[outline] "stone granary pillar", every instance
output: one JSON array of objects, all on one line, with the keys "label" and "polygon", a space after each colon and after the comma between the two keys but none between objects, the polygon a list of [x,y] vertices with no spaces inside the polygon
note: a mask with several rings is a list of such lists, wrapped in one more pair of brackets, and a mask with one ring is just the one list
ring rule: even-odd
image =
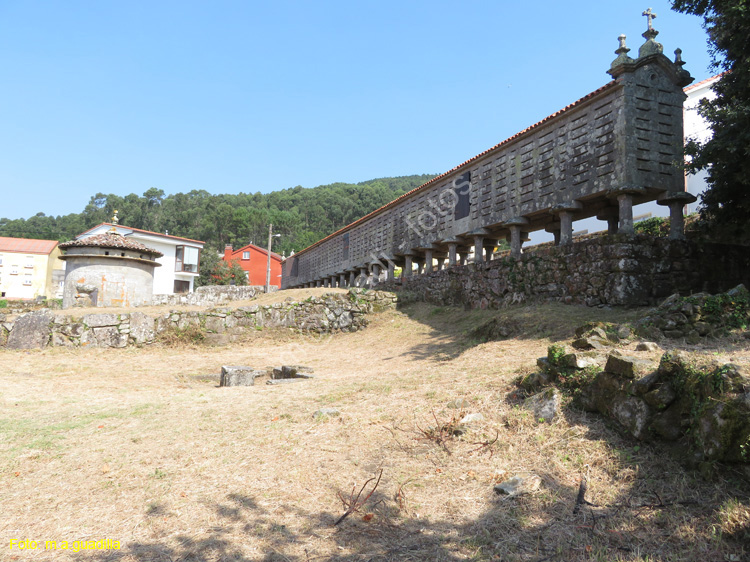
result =
[{"label": "stone granary pillar", "polygon": [[424,270],[424,259],[420,257],[415,257],[414,260],[416,264],[417,268],[417,274],[419,275],[423,274]]},{"label": "stone granary pillar", "polygon": [[427,274],[432,273],[433,269],[433,250],[428,248],[425,251],[425,255],[424,262],[425,264],[424,269],[424,273]]},{"label": "stone granary pillar", "polygon": [[358,277],[358,281],[357,285],[360,287],[370,287],[370,281],[369,272],[367,267],[360,267],[359,269],[360,273]]},{"label": "stone granary pillar", "polygon": [[356,270],[352,269],[350,271],[349,269],[349,274],[348,287],[355,287],[356,285],[356,279],[357,275],[356,274]]},{"label": "stone granary pillar", "polygon": [[633,217],[633,195],[640,194],[645,192],[645,188],[634,186],[628,186],[611,191],[612,195],[616,197],[618,202],[618,234],[625,234],[630,235],[634,234]]},{"label": "stone granary pillar", "polygon": [[411,254],[407,254],[403,257],[405,258],[405,263],[404,267],[402,271],[402,277],[410,277],[412,274],[413,261],[413,257]]},{"label": "stone granary pillar", "polygon": [[374,287],[380,282],[381,265],[375,262],[370,264],[370,286]]},{"label": "stone granary pillar", "polygon": [[686,204],[695,202],[697,198],[693,195],[687,192],[665,192],[658,197],[657,203],[661,205],[668,205],[670,212],[670,228],[669,239],[677,240],[681,240],[685,239],[684,228],[684,217],[683,210]]},{"label": "stone granary pillar", "polygon": [[395,279],[395,264],[393,260],[392,259],[388,259],[387,274],[387,282],[393,282]]},{"label": "stone granary pillar", "polygon": [[339,287],[342,288],[346,288],[347,286],[346,280],[346,276],[344,272],[339,273]]},{"label": "stone granary pillar", "polygon": [[448,243],[448,266],[451,267],[457,265],[457,253],[458,243],[452,241]]},{"label": "stone granary pillar", "polygon": [[632,205],[632,195],[628,194],[621,194],[617,196],[619,211],[619,216],[618,233],[627,234],[634,234],[634,229]]},{"label": "stone granary pillar", "polygon": [[322,282],[319,278],[315,283],[315,287],[317,288],[321,287]]},{"label": "stone granary pillar", "polygon": [[334,275],[330,277],[330,284],[332,288],[336,288],[337,286],[337,276]]},{"label": "stone granary pillar", "polygon": [[479,263],[483,262],[483,251],[484,235],[473,235],[474,245],[474,263]]},{"label": "stone granary pillar", "polygon": [[554,238],[554,245],[559,245],[561,236],[561,226],[559,222],[555,222],[545,227],[545,231],[553,234]]},{"label": "stone granary pillar", "polygon": [[505,227],[509,228],[510,232],[510,237],[511,255],[516,256],[520,256],[521,254],[522,238],[526,238],[522,234],[522,226],[527,225],[529,220],[522,217],[517,217],[503,223]]},{"label": "stone granary pillar", "polygon": [[484,228],[480,228],[468,234],[473,238],[474,244],[474,263],[484,263],[484,244],[485,238],[491,235],[490,231]]},{"label": "stone granary pillar", "polygon": [[573,213],[582,208],[582,204],[574,200],[572,203],[565,203],[557,205],[549,211],[554,214],[559,218],[560,224],[560,228],[559,241],[558,245],[566,245],[572,243],[573,226],[572,228],[573,218]]},{"label": "stone granary pillar", "polygon": [[619,212],[617,208],[609,207],[604,209],[596,215],[596,218],[607,222],[608,228],[607,232],[611,235],[618,233]]}]

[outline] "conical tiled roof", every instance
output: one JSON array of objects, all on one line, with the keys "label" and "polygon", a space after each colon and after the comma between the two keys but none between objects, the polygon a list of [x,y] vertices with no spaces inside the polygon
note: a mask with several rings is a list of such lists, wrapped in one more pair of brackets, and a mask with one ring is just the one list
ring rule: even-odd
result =
[{"label": "conical tiled roof", "polygon": [[59,248],[64,249],[75,247],[97,247],[129,250],[151,255],[155,257],[162,257],[163,253],[147,246],[116,233],[108,232],[107,233],[91,236],[76,240],[60,243]]}]

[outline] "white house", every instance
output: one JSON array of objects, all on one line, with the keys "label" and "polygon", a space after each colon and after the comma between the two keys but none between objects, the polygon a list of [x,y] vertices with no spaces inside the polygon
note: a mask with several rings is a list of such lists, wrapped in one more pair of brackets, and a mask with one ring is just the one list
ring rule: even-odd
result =
[{"label": "white house", "polygon": [[120,234],[161,252],[163,256],[155,260],[162,265],[156,268],[154,273],[153,294],[162,294],[186,293],[194,291],[194,280],[199,274],[200,254],[205,242],[148,231],[111,223],[103,223],[75,237],[77,240],[96,235],[105,233],[113,229]]}]

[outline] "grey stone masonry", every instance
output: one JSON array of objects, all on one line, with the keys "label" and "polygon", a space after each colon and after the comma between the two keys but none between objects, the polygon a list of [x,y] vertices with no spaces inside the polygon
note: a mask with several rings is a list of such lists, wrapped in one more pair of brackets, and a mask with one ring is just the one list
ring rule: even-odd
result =
[{"label": "grey stone masonry", "polygon": [[750,286],[750,254],[747,247],[673,240],[642,235],[630,236],[616,235],[593,237],[562,246],[541,247],[517,257],[508,254],[484,263],[453,267],[426,275],[406,277],[399,283],[383,284],[381,288],[397,290],[401,301],[406,297],[442,305],[463,306],[473,308],[499,308],[518,303],[549,300],[593,306],[604,305],[637,306],[652,304],[676,292],[686,295],[700,291],[718,292],[726,290],[740,283]]},{"label": "grey stone masonry", "polygon": [[617,57],[608,71],[614,80],[561,110],[285,260],[283,265],[282,288],[319,285],[342,271],[367,270],[367,283],[378,283],[378,268],[404,267],[403,276],[431,274],[447,260],[447,267],[456,267],[459,252],[462,264],[473,247],[474,263],[486,262],[498,240],[509,239],[514,255],[519,256],[529,232],[545,229],[554,233],[560,245],[571,244],[574,221],[593,216],[611,217],[611,229],[623,234],[633,233],[633,205],[658,200],[675,208],[673,238],[680,238],[682,225],[676,211],[685,191],[683,171],[679,165],[683,160],[683,87],[693,81],[678,55],[674,63],[663,54],[661,45],[653,40],[658,32],[650,28],[644,36],[647,40],[638,59],[629,58],[624,36],[620,40]]},{"label": "grey stone masonry", "polygon": [[16,318],[2,317],[0,327],[0,346],[17,349],[41,348],[47,346],[74,347],[121,348],[133,345],[146,345],[158,341],[160,333],[197,330],[204,334],[239,334],[246,330],[270,328],[288,328],[305,333],[317,334],[339,332],[353,332],[363,328],[369,323],[368,314],[396,306],[396,297],[393,293],[353,288],[348,293],[330,293],[297,302],[286,301],[267,305],[240,306],[235,308],[218,307],[203,311],[169,311],[152,318],[143,312],[87,314],[82,316],[56,315],[46,309],[21,315]]}]

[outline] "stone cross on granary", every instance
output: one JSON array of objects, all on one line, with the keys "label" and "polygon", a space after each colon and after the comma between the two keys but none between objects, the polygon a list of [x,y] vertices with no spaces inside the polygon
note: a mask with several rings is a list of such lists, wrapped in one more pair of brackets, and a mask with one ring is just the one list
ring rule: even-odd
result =
[{"label": "stone cross on granary", "polygon": [[646,17],[647,17],[648,23],[648,30],[653,29],[652,24],[652,20],[656,18],[657,16],[656,14],[652,12],[652,8],[649,8],[641,14]]},{"label": "stone cross on granary", "polygon": [[483,270],[499,240],[510,240],[510,259],[520,258],[529,232],[544,230],[554,234],[557,245],[573,245],[573,222],[595,216],[607,221],[609,234],[634,235],[633,206],[653,201],[670,207],[671,238],[683,237],[682,210],[690,195],[685,193],[684,173],[672,163],[683,160],[683,88],[692,81],[678,52],[674,63],[665,57],[652,22],[656,16],[651,8],[643,12],[649,24],[637,57],[630,57],[624,34],[618,37],[617,57],[607,71],[614,80],[526,130],[498,144],[285,260],[282,281],[283,288],[340,284],[353,284],[357,278],[371,284],[377,281],[384,262],[389,264],[388,278],[392,280],[395,266],[401,267],[403,280],[420,275],[435,275],[447,264],[450,269],[466,263],[472,253],[476,270]]}]

